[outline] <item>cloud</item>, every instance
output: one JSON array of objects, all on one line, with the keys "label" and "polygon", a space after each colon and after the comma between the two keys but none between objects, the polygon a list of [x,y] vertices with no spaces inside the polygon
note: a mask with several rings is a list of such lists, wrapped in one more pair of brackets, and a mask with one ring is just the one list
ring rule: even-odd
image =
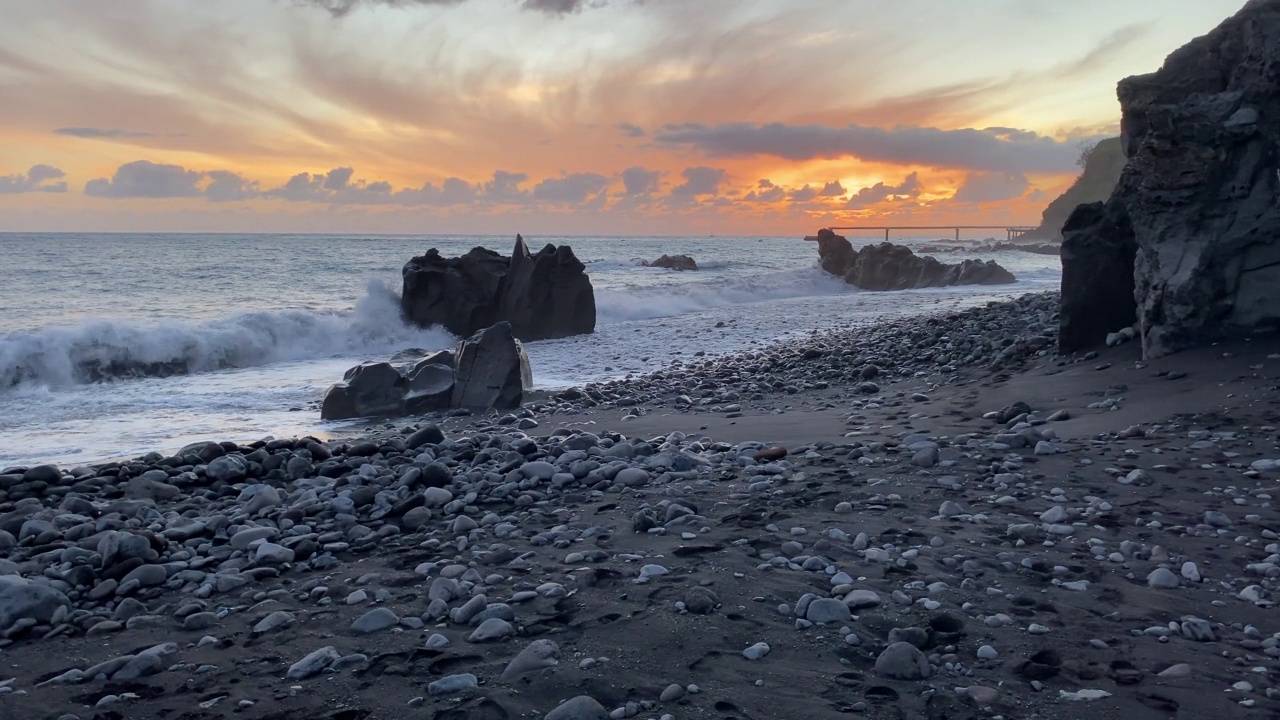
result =
[{"label": "cloud", "polygon": [[88,139],[133,138],[152,137],[151,133],[132,131],[110,128],[82,127],[65,127],[55,129],[51,132],[58,135]]},{"label": "cloud", "polygon": [[957,202],[970,203],[997,202],[1021,197],[1029,188],[1029,181],[1024,174],[1016,172],[975,172],[967,175],[963,183],[951,199]]},{"label": "cloud", "polygon": [[86,184],[84,192],[89,196],[105,198],[174,198],[199,196],[201,192],[197,185],[203,179],[204,173],[188,170],[178,165],[156,164],[143,159],[120,166],[111,179],[102,178],[91,180]]},{"label": "cloud", "polygon": [[893,186],[880,182],[872,186],[863,188],[852,195],[846,204],[847,208],[854,209],[863,208],[893,198],[911,198],[916,197],[922,192],[917,172],[911,172],[899,185]]},{"label": "cloud", "polygon": [[611,182],[606,176],[595,173],[577,173],[558,178],[548,178],[541,181],[533,188],[532,197],[537,200],[555,204],[569,204],[574,205],[582,203],[589,197],[596,195],[606,189]]},{"label": "cloud", "polygon": [[783,200],[787,194],[785,190],[768,179],[762,179],[757,182],[757,187],[742,198],[746,202],[775,202]]},{"label": "cloud", "polygon": [[827,182],[819,193],[820,196],[825,197],[839,197],[844,195],[847,191],[840,181],[833,181],[831,182]]},{"label": "cloud", "polygon": [[295,4],[315,6],[328,12],[335,18],[345,17],[358,8],[365,6],[380,6],[394,8],[402,8],[418,6],[444,6],[458,4],[466,0],[295,0]]},{"label": "cloud", "polygon": [[626,168],[621,174],[625,195],[632,196],[652,194],[658,191],[661,177],[665,174],[661,171],[650,170],[637,166]]},{"label": "cloud", "polygon": [[645,136],[646,134],[644,129],[636,125],[626,122],[622,122],[615,125],[618,130],[628,137],[636,138]]},{"label": "cloud", "polygon": [[257,181],[248,180],[235,173],[223,170],[215,170],[205,174],[211,181],[204,187],[204,194],[210,202],[229,202],[249,200],[261,196]]},{"label": "cloud", "polygon": [[[360,7],[375,7],[379,6],[399,9],[420,6],[447,6],[461,4],[467,0],[294,0],[295,4],[313,6],[324,10],[335,18],[344,18]],[[587,7],[603,6],[606,0],[595,0],[591,2],[587,0],[523,0],[520,7],[525,10],[539,12],[550,15],[565,15],[578,12]]]},{"label": "cloud", "polygon": [[1060,173],[1072,171],[1078,154],[1075,142],[1064,142],[1029,131],[1004,128],[942,130],[938,128],[903,126],[887,129],[852,124],[844,127],[809,125],[727,123],[708,127],[698,125],[668,126],[655,138],[661,144],[694,148],[711,157],[773,156],[795,161],[852,157],[865,161],[990,171]]},{"label": "cloud", "polygon": [[68,188],[66,181],[51,182],[65,177],[65,173],[60,169],[46,164],[38,164],[31,167],[25,174],[21,173],[7,176],[0,176],[0,194],[16,194],[32,192],[65,193]]},{"label": "cloud", "polygon": [[671,189],[671,196],[688,196],[692,197],[716,194],[720,187],[727,180],[727,170],[703,166],[685,168],[681,173],[686,182]]}]

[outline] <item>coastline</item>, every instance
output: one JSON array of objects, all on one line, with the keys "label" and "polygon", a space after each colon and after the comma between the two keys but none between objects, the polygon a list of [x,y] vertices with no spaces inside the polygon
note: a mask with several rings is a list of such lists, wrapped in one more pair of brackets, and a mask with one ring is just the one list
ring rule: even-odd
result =
[{"label": "coastline", "polygon": [[447,417],[438,422],[387,421],[321,447],[290,439],[235,447],[251,459],[184,468],[161,457],[0,484],[0,544],[13,537],[0,562],[0,599],[15,577],[48,578],[56,592],[20,612],[0,602],[0,709],[23,718],[116,711],[124,717],[204,716],[370,718],[428,711],[440,716],[522,717],[580,695],[642,717],[773,717],[857,712],[866,717],[1160,717],[1278,710],[1268,676],[1250,669],[1280,655],[1272,624],[1275,469],[1254,462],[1280,459],[1275,428],[1280,341],[1269,336],[1202,348],[1143,364],[1132,343],[1078,359],[1055,357],[1056,297],[1045,294],[939,316],[921,316],[827,333],[741,355],[686,362],[679,369],[530,398],[527,417]]}]

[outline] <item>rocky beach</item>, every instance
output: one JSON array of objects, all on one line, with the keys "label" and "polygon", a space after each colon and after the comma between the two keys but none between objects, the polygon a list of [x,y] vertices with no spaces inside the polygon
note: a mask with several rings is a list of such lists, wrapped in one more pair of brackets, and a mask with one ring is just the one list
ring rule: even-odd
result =
[{"label": "rocky beach", "polygon": [[1280,343],[1273,339],[1206,347],[1145,363],[1134,342],[1067,359],[1054,355],[1057,298],[1051,294],[810,339],[736,357],[685,363],[656,374],[534,397],[517,414],[450,416],[372,427],[358,440],[196,444],[176,454],[85,468],[38,467],[0,473],[0,663],[0,704],[9,718],[387,718],[822,717],[1201,717],[1228,712],[1271,717],[1280,633],[1271,618],[1280,549],[1271,502],[1280,468],[1276,412]]}]

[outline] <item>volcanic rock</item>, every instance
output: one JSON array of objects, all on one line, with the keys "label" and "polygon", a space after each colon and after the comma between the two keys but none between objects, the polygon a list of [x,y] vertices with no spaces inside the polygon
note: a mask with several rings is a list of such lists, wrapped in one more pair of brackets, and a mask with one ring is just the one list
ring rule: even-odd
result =
[{"label": "volcanic rock", "polygon": [[512,325],[504,321],[478,332],[460,344],[457,354],[457,366],[451,404],[455,407],[508,409],[520,407],[524,390],[532,388],[532,376],[528,358],[521,343],[514,337]]},{"label": "volcanic rock", "polygon": [[673,255],[664,255],[651,262],[646,262],[644,266],[680,270],[699,270],[698,266],[696,262],[692,257],[683,254]]},{"label": "volcanic rock", "polygon": [[847,283],[866,290],[892,290],[974,284],[989,285],[1014,283],[1015,279],[1013,275],[993,261],[968,260],[952,265],[944,264],[929,256],[917,256],[908,248],[886,242],[865,247],[860,251],[855,251],[847,239],[823,228],[818,235],[820,263],[825,271],[843,278]]},{"label": "volcanic rock", "polygon": [[408,321],[424,327],[440,325],[455,335],[466,337],[499,321],[510,321],[515,337],[528,341],[590,333],[594,331],[596,316],[594,293],[584,266],[569,247],[548,245],[532,256],[522,237],[518,235],[512,256],[508,258],[486,248],[476,248],[459,258],[443,258],[435,248],[422,256],[411,259],[403,268],[402,312]]}]

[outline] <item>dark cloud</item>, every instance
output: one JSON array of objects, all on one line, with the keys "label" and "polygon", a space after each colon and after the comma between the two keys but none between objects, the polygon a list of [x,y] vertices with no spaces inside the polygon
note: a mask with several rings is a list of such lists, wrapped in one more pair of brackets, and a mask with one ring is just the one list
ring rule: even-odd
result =
[{"label": "dark cloud", "polygon": [[215,170],[205,174],[211,181],[204,187],[204,195],[210,202],[229,202],[249,200],[261,196],[257,181],[248,180],[233,172],[222,170]]},{"label": "dark cloud", "polygon": [[916,197],[922,192],[917,173],[912,171],[899,185],[893,186],[880,182],[872,186],[863,188],[852,195],[846,204],[847,208],[854,209],[863,208],[891,198],[911,198]]},{"label": "dark cloud", "polygon": [[664,173],[660,171],[650,170],[641,167],[636,166],[625,169],[620,175],[623,181],[625,194],[629,196],[652,194],[658,191],[660,180]]},{"label": "dark cloud", "polygon": [[1063,142],[1027,131],[1004,128],[943,130],[936,128],[902,126],[891,129],[854,125],[835,127],[816,125],[795,126],[778,123],[759,125],[729,123],[708,127],[687,126],[666,130],[656,136],[657,141],[668,145],[692,147],[712,157],[730,157],[768,155],[798,161],[852,157],[867,161],[969,169],[983,171],[1060,173],[1072,171],[1078,154],[1075,142]]},{"label": "dark cloud", "polygon": [[578,12],[589,4],[584,0],[524,0],[522,7],[527,10],[537,11],[549,14],[562,15]]},{"label": "dark cloud", "polygon": [[610,182],[609,178],[596,173],[577,173],[558,178],[548,178],[541,181],[533,188],[532,195],[533,199],[554,204],[566,204],[577,205],[598,194],[607,188]]},{"label": "dark cloud", "polygon": [[623,122],[624,123],[619,123],[614,127],[628,137],[636,138],[645,136],[646,134],[644,129],[634,124]]},{"label": "dark cloud", "polygon": [[836,197],[843,196],[847,191],[839,181],[832,181],[825,184],[819,195],[823,197]]},{"label": "dark cloud", "polygon": [[68,187],[66,182],[59,180],[65,177],[65,173],[60,169],[49,165],[38,164],[31,167],[25,174],[21,173],[7,176],[0,176],[0,194],[16,194],[32,192],[65,193]]},{"label": "dark cloud", "polygon": [[195,197],[201,194],[198,184],[204,178],[204,173],[188,170],[178,165],[158,164],[142,160],[121,165],[110,179],[103,178],[91,180],[85,185],[85,195],[104,198],[170,198]]},{"label": "dark cloud", "polygon": [[529,180],[529,175],[522,173],[516,173],[505,171],[495,171],[492,179],[482,185],[483,197],[486,201],[503,204],[518,203],[523,202],[527,197],[527,192],[520,190],[519,186]]},{"label": "dark cloud", "polygon": [[747,202],[776,202],[784,199],[786,192],[782,187],[778,186],[769,179],[762,179],[758,181],[756,188],[744,196],[743,200]]},{"label": "dark cloud", "polygon": [[53,134],[88,139],[135,138],[152,137],[151,133],[140,132],[109,128],[83,127],[64,127],[53,130]]},{"label": "dark cloud", "polygon": [[688,196],[692,197],[716,194],[720,187],[727,180],[727,170],[703,166],[685,168],[681,173],[686,181],[671,190],[672,196]]},{"label": "dark cloud", "polygon": [[1003,201],[1020,197],[1029,189],[1029,181],[1024,174],[1015,172],[968,173],[963,183],[952,198],[955,202],[977,203]]}]

